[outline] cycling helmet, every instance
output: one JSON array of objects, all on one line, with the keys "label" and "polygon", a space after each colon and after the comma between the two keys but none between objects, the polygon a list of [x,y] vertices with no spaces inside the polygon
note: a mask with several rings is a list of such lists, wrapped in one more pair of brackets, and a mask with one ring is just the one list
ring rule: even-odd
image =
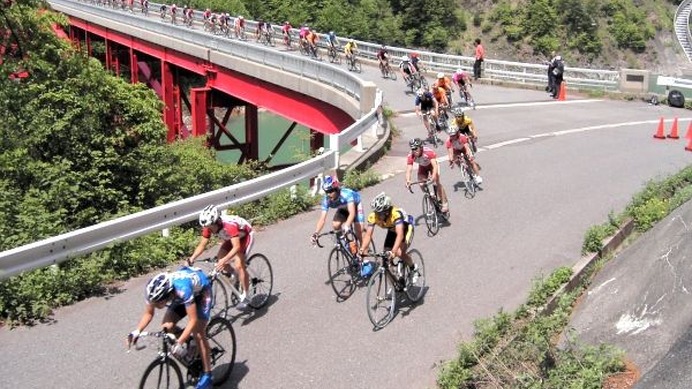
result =
[{"label": "cycling helmet", "polygon": [[215,223],[220,217],[220,212],[217,207],[213,205],[209,205],[202,210],[199,216],[199,222],[202,227],[207,227]]},{"label": "cycling helmet", "polygon": [[330,31],[329,34],[330,36],[334,36],[335,34],[335,32],[334,31]]},{"label": "cycling helmet", "polygon": [[427,91],[426,88],[422,87],[420,87],[416,92],[416,93],[418,97],[422,97],[425,93]]},{"label": "cycling helmet", "polygon": [[448,135],[451,137],[456,136],[459,132],[458,133],[458,128],[451,125],[448,131]]},{"label": "cycling helmet", "polygon": [[405,53],[403,56],[402,54],[401,60],[404,61],[408,61],[409,59],[407,55]]},{"label": "cycling helmet", "polygon": [[285,21],[284,24],[286,25],[290,24],[289,21]]},{"label": "cycling helmet", "polygon": [[371,206],[374,212],[378,213],[382,213],[387,211],[392,208],[391,202],[391,198],[384,193],[386,192],[382,192],[376,196],[371,202]]},{"label": "cycling helmet", "polygon": [[243,20],[245,18],[241,15],[239,15],[238,18],[239,19]]},{"label": "cycling helmet", "polygon": [[173,289],[173,287],[170,275],[167,273],[161,273],[156,276],[150,280],[146,287],[146,300],[151,303],[155,303],[164,300]]},{"label": "cycling helmet", "polygon": [[422,147],[422,142],[420,138],[414,138],[409,141],[409,145],[412,151],[413,150]]},{"label": "cycling helmet", "polygon": [[465,113],[463,108],[459,107],[456,107],[453,111],[454,116],[457,117],[463,117]]},{"label": "cycling helmet", "polygon": [[322,190],[328,193],[335,190],[339,189],[340,185],[339,181],[331,176],[326,176],[322,184]]},{"label": "cycling helmet", "polygon": [[440,79],[445,77],[444,73],[440,72],[437,75],[437,79]]},{"label": "cycling helmet", "polygon": [[463,74],[463,70],[460,68],[456,70],[455,73],[458,74]]}]

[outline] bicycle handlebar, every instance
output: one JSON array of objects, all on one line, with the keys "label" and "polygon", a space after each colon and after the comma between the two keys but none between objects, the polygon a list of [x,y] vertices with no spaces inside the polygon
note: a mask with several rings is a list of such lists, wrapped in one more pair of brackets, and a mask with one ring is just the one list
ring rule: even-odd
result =
[{"label": "bicycle handlebar", "polygon": [[131,346],[135,344],[135,350],[137,351],[141,350],[145,348],[145,346],[137,346],[137,342],[139,338],[143,338],[145,337],[152,336],[158,338],[163,338],[171,344],[175,342],[177,338],[174,334],[170,333],[165,330],[153,332],[146,331],[140,332],[138,336],[133,339],[133,335],[131,334],[128,335],[128,345],[127,352],[129,353],[131,350]]},{"label": "bicycle handlebar", "polygon": [[411,194],[414,191],[410,188],[414,185],[417,184],[424,184],[429,185],[433,183],[433,181],[429,179],[426,180],[418,181],[410,183],[411,184],[407,186],[407,188]]}]

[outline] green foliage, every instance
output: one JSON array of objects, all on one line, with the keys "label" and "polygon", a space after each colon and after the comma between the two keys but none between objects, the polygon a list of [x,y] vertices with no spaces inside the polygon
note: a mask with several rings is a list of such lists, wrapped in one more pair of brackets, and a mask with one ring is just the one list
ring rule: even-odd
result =
[{"label": "green foliage", "polygon": [[655,197],[648,200],[643,204],[639,206],[633,207],[630,210],[630,214],[636,222],[637,228],[641,231],[645,231],[649,229],[657,222],[667,216],[668,212],[668,205],[666,200]]},{"label": "green foliage", "polygon": [[679,172],[667,178],[656,181],[650,181],[641,192],[635,195],[626,209],[626,214],[634,219],[638,229],[641,231],[646,231],[658,221],[664,217],[671,211],[688,199],[692,190],[692,166],[688,166]]},{"label": "green foliage", "polygon": [[368,169],[364,171],[354,170],[348,170],[345,175],[342,181],[343,181],[344,186],[355,190],[359,190],[363,188],[375,185],[381,181],[380,176],[373,169]]},{"label": "green foliage", "polygon": [[122,280],[177,261],[182,254],[191,252],[195,236],[193,231],[173,228],[169,237],[165,238],[159,233],[149,235],[104,249],[84,257],[71,260],[62,264],[21,274],[3,282],[0,291],[0,319],[11,324],[24,323],[47,319],[53,307],[70,304],[87,297],[108,292],[108,288],[103,286],[116,280]]},{"label": "green foliage", "polygon": [[561,47],[561,42],[555,37],[547,35],[538,37],[534,37],[531,41],[533,45],[534,52],[542,54],[548,56],[554,51]]},{"label": "green foliage", "polygon": [[554,5],[553,5],[551,0],[528,0],[528,4],[525,10],[525,12],[522,25],[526,34],[529,34],[535,37],[540,37],[552,34],[555,30],[559,19]]},{"label": "green foliage", "polygon": [[[580,290],[560,296],[555,309],[551,313],[534,316],[529,315],[526,304],[512,314],[501,313],[491,320],[477,321],[473,340],[460,344],[458,357],[445,364],[438,375],[437,383],[442,388],[460,388],[483,387],[491,381],[495,387],[511,388],[564,388],[567,381],[574,388],[600,388],[605,375],[624,369],[621,352],[610,346],[589,347],[578,347],[571,344],[569,348],[559,349],[553,344],[554,340],[568,322],[572,306]],[[571,269],[559,268],[544,282],[535,283],[530,298],[537,305],[541,305],[571,277]]]},{"label": "green foliage", "polygon": [[605,224],[592,226],[588,229],[583,242],[582,247],[582,255],[593,252],[598,252],[602,247],[602,243],[605,238],[611,235],[616,231],[616,227],[613,226],[609,223]]},{"label": "green foliage", "polygon": [[629,49],[639,53],[645,50],[647,41],[654,37],[654,29],[652,24],[646,17],[646,13],[631,3],[621,0],[613,0],[607,10],[607,14],[612,16],[612,18],[609,30],[620,48]]},{"label": "green foliage", "polygon": [[567,267],[560,267],[553,272],[547,279],[541,279],[535,280],[533,286],[526,303],[528,307],[538,308],[546,303],[549,297],[553,295],[559,288],[569,280],[573,273],[571,268]]}]

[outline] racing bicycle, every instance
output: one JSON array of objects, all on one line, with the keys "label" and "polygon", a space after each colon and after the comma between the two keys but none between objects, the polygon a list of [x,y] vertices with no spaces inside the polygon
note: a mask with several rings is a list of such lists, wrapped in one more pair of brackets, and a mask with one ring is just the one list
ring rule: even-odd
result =
[{"label": "racing bicycle", "polygon": [[362,67],[355,53],[352,53],[351,55],[346,58],[348,66],[348,70],[351,71],[359,73],[363,72],[362,71]]},{"label": "racing bicycle", "polygon": [[389,259],[389,252],[370,253],[364,256],[377,258],[378,267],[368,281],[366,300],[366,306],[369,318],[376,331],[383,328],[393,319],[397,311],[398,295],[404,293],[411,302],[417,302],[423,297],[425,286],[425,268],[423,258],[419,251],[411,248],[408,252],[417,268],[412,272],[400,257],[397,262]]},{"label": "racing bicycle", "polygon": [[413,182],[408,188],[409,192],[413,194],[412,186],[419,183],[423,193],[422,208],[428,233],[431,237],[435,235],[439,232],[440,225],[439,224],[441,218],[445,222],[449,220],[449,211],[445,212],[442,212],[442,202],[438,199],[435,185],[433,183],[429,178],[428,180]]},{"label": "racing bicycle", "polygon": [[385,63],[387,63],[384,65],[380,64],[379,67],[383,78],[391,79],[392,80],[396,80],[397,78],[397,74],[392,69],[390,64],[387,60]]},{"label": "racing bicycle", "polygon": [[468,198],[473,198],[476,192],[477,186],[476,182],[474,178],[474,173],[472,168],[463,153],[458,153],[455,157],[454,161],[450,161],[450,168],[453,168],[454,164],[458,166],[461,173],[461,182],[464,188],[465,192],[465,196]]},{"label": "racing bicycle", "polygon": [[[362,262],[357,253],[359,245],[355,238],[353,232],[349,231],[345,233],[340,230],[336,231],[332,230],[318,235],[315,244],[320,248],[325,247],[319,243],[319,238],[330,234],[334,239],[334,246],[329,255],[328,268],[329,281],[335,294],[339,302],[344,301],[350,297],[359,285],[365,285],[366,277],[363,277],[361,273]],[[374,251],[374,240],[371,241],[370,249]]]},{"label": "racing bicycle", "polygon": [[[136,351],[147,347],[137,343],[148,338],[160,341],[156,358],[146,368],[137,388],[183,389],[185,383],[194,387],[204,371],[200,354],[194,338],[192,335],[186,343],[186,356],[179,358],[172,355],[171,350],[177,338],[174,334],[164,331],[152,332],[141,332],[138,339],[133,339],[131,334],[128,338],[128,352],[133,344]],[[206,331],[210,349],[210,357],[212,369],[213,385],[217,386],[223,384],[229,378],[234,365],[236,354],[236,338],[231,323],[223,317],[212,317],[207,326]],[[186,379],[184,382],[180,365],[187,369]]]},{"label": "racing bicycle", "polygon": [[341,62],[341,58],[336,47],[329,45],[328,46],[328,57],[330,62],[333,63],[340,64]]},{"label": "racing bicycle", "polygon": [[[256,310],[263,308],[267,303],[271,294],[273,286],[273,273],[271,265],[266,256],[260,253],[254,253],[247,259],[246,268],[247,276],[249,279],[249,289],[246,296],[248,300],[248,306]],[[220,272],[213,269],[208,273],[212,283],[213,298],[212,305],[212,314],[227,318],[229,309],[236,306],[241,300],[240,286],[238,278],[233,269],[230,273]],[[201,260],[201,262],[214,264],[217,260],[216,256]]]}]

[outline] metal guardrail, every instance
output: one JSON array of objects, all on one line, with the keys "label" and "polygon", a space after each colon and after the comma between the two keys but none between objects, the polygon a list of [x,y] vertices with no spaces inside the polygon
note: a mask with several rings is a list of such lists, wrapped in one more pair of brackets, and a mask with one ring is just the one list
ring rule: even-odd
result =
[{"label": "metal guardrail", "polygon": [[689,21],[692,10],[692,0],[683,0],[676,10],[674,22],[674,27],[677,39],[686,56],[688,61],[692,61],[692,35],[690,31]]},{"label": "metal guardrail", "polygon": [[261,198],[280,189],[311,178],[335,166],[337,159],[337,153],[330,150],[316,158],[270,174],[238,184],[126,216],[16,248],[0,253],[0,280],[6,279],[21,272],[55,264],[89,253],[110,245],[128,240],[173,226],[196,220],[200,210],[209,204],[216,204],[222,208],[230,207]]}]

